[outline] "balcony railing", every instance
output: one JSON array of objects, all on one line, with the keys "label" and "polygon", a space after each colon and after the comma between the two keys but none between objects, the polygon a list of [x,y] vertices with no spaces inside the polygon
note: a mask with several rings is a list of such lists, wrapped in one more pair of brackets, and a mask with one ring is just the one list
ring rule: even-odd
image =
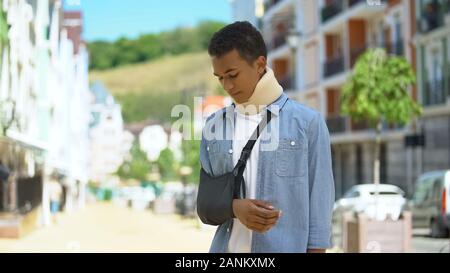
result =
[{"label": "balcony railing", "polygon": [[369,122],[367,121],[358,121],[352,120],[351,123],[351,127],[352,131],[358,131],[365,130],[369,129]]},{"label": "balcony railing", "polygon": [[349,0],[349,5],[350,7],[361,2],[366,2],[366,0]]},{"label": "balcony railing", "polygon": [[277,33],[272,39],[270,43],[269,44],[269,50],[273,50],[278,48],[286,44],[287,34],[285,33]]},{"label": "balcony railing", "polygon": [[334,0],[332,3],[326,6],[321,10],[322,22],[323,23],[327,21],[333,17],[337,15],[343,11],[343,0]]},{"label": "balcony railing", "polygon": [[264,8],[265,12],[266,12],[274,6],[279,2],[283,1],[281,0],[267,0],[264,4]]},{"label": "balcony railing", "polygon": [[326,78],[339,73],[343,71],[344,69],[344,58],[343,56],[339,56],[339,57],[334,58],[325,62],[324,65],[323,72],[324,70],[324,77]]},{"label": "balcony railing", "polygon": [[424,105],[428,106],[440,104],[445,104],[446,102],[447,96],[444,84],[444,80],[442,79],[437,79],[430,81],[426,82],[424,91],[423,98]]},{"label": "balcony railing", "polygon": [[433,1],[426,4],[422,7],[421,15],[418,21],[418,28],[420,32],[424,33],[429,32],[443,26],[444,24],[444,14],[447,10],[448,2],[444,3],[437,1]]},{"label": "balcony railing", "polygon": [[268,48],[269,50],[273,50],[286,44],[289,31],[291,29],[295,26],[295,17],[292,13],[291,15],[287,15],[282,17],[277,18],[277,19],[270,22],[270,27],[269,25],[271,35],[266,36],[269,38],[268,43]]},{"label": "balcony railing", "polygon": [[332,116],[327,118],[326,121],[328,129],[330,133],[342,133],[346,131],[346,118],[338,115],[336,116]]},{"label": "balcony railing", "polygon": [[384,48],[386,49],[387,53],[396,55],[400,56],[404,54],[404,45],[403,40],[399,40],[391,43],[385,43]]},{"label": "balcony railing", "polygon": [[350,61],[351,67],[353,67],[360,55],[364,53],[368,47],[366,46],[368,45],[362,45],[364,46],[355,47],[351,49],[350,56]]},{"label": "balcony railing", "polygon": [[287,75],[283,77],[282,77],[279,82],[282,87],[283,87],[284,91],[287,91],[294,90],[294,84],[292,75]]},{"label": "balcony railing", "polygon": [[[350,8],[351,7],[359,3],[364,3],[369,6],[368,2],[366,1],[368,0],[349,0],[348,4]],[[380,3],[383,4],[389,0],[380,0]]]},{"label": "balcony railing", "polygon": [[450,72],[448,69],[447,71],[447,95],[449,101],[450,99]]}]

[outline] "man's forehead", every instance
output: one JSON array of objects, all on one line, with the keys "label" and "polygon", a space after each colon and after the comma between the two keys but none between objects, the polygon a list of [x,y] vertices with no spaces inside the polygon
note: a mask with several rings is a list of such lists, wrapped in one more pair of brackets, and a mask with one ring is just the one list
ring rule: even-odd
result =
[{"label": "man's forehead", "polygon": [[219,57],[215,56],[212,57],[213,73],[217,75],[220,74],[224,74],[230,72],[239,68],[245,62],[236,51],[231,51]]}]

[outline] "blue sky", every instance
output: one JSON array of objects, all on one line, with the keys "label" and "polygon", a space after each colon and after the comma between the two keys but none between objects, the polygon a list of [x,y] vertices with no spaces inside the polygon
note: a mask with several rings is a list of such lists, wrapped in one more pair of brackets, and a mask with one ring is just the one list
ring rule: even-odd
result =
[{"label": "blue sky", "polygon": [[65,10],[82,10],[84,18],[84,31],[83,35],[85,40],[89,41],[101,39],[110,41],[122,37],[135,38],[141,34],[154,33],[175,28],[179,26],[193,26],[198,22],[205,19],[211,19],[230,23],[232,19],[231,8],[229,0],[65,0]]}]

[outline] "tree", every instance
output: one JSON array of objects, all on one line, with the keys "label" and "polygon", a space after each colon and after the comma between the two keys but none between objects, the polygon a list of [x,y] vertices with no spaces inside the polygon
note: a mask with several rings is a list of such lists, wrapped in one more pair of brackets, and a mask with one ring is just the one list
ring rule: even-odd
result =
[{"label": "tree", "polygon": [[200,164],[200,142],[201,141],[193,139],[195,140],[183,140],[182,143],[182,150],[183,156],[182,165],[189,166],[192,168],[193,172],[187,177],[187,181],[193,183],[198,184],[199,182]]},{"label": "tree", "polygon": [[[93,41],[88,44],[90,55],[90,69],[95,69],[102,70],[122,65],[148,61],[167,55],[176,55],[191,52],[196,52],[207,49],[210,40],[213,34],[226,24],[214,21],[203,21],[193,28],[179,27],[173,30],[161,32],[156,34],[148,34],[142,35],[136,39],[121,38],[113,42],[99,41]],[[0,31],[2,25],[0,20]]]},{"label": "tree", "polygon": [[147,158],[146,153],[141,150],[136,140],[130,151],[131,158],[123,163],[118,169],[117,174],[120,178],[125,180],[128,179],[135,179],[141,181],[145,181],[151,169],[151,164]]},{"label": "tree", "polygon": [[165,181],[175,178],[176,171],[175,170],[175,159],[173,153],[169,148],[165,148],[165,149],[161,151],[159,157],[156,162],[159,168],[162,180]]},{"label": "tree", "polygon": [[415,82],[415,78],[414,73],[409,63],[402,57],[387,55],[384,49],[372,49],[365,52],[356,62],[353,73],[344,86],[341,96],[341,110],[343,114],[347,114],[356,120],[368,120],[370,124],[376,128],[374,171],[374,184],[380,184],[380,151],[382,122],[406,124],[415,116],[419,116],[422,112],[422,107],[415,102],[411,97],[408,90]]}]

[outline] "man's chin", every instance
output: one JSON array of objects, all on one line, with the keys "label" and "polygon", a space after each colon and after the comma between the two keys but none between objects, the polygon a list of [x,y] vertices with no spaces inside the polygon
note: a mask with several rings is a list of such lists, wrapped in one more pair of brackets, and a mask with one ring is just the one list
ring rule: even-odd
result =
[{"label": "man's chin", "polygon": [[233,99],[235,103],[240,104],[246,103],[248,100],[249,99],[244,99],[241,97],[232,97],[232,99]]}]

